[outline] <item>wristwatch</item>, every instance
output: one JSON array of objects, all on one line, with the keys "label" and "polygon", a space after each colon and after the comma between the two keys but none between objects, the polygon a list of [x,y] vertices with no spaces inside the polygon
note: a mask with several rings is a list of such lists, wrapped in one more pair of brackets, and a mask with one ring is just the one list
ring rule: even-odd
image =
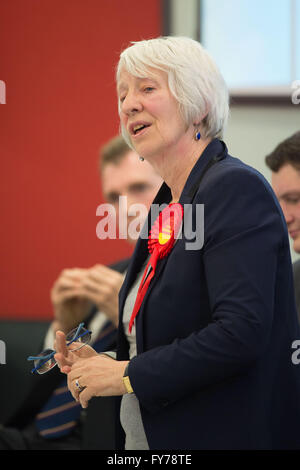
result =
[{"label": "wristwatch", "polygon": [[125,386],[127,393],[133,393],[133,389],[130,382],[129,375],[128,376],[129,361],[128,364],[126,366],[123,377],[123,382]]}]

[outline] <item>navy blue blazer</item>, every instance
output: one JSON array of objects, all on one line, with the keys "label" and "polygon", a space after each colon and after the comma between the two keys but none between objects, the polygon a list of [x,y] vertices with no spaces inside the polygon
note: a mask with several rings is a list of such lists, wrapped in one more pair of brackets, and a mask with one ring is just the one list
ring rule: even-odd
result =
[{"label": "navy blue blazer", "polygon": [[[180,198],[181,204],[192,204],[194,217],[196,213],[196,204],[204,204],[204,243],[201,249],[187,250],[185,236],[177,241],[168,257],[160,260],[136,320],[137,354],[129,363],[129,378],[140,404],[143,422],[150,449],[300,449],[300,367],[292,363],[292,342],[300,337],[295,304],[292,269],[286,224],[279,205],[270,186],[260,173],[228,154],[224,143],[215,138],[207,147],[191,171]],[[120,315],[118,360],[128,359],[128,346],[122,324],[122,312],[127,294],[148,253],[147,240],[139,238],[120,295]],[[170,190],[164,183],[154,202],[160,204],[171,200]],[[208,169],[207,165],[215,159],[216,163]]]}]

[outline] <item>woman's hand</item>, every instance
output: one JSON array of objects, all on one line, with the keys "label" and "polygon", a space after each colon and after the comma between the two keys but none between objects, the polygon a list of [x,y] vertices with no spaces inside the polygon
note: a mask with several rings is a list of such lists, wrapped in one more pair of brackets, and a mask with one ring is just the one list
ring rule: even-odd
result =
[{"label": "woman's hand", "polygon": [[[111,396],[122,395],[126,393],[126,389],[122,380],[126,366],[129,361],[116,361],[104,355],[97,355],[93,357],[81,358],[74,362],[68,375],[68,386],[75,400],[79,401],[84,409],[86,408],[90,399],[95,396]],[[76,380],[83,389],[81,392],[76,385]]]},{"label": "woman's hand", "polygon": [[62,373],[68,373],[71,371],[71,367],[79,360],[85,358],[90,358],[99,355],[93,348],[88,345],[85,345],[80,349],[73,351],[67,348],[66,341],[66,337],[65,333],[61,331],[57,331],[56,333],[54,346],[56,353],[54,357]]}]

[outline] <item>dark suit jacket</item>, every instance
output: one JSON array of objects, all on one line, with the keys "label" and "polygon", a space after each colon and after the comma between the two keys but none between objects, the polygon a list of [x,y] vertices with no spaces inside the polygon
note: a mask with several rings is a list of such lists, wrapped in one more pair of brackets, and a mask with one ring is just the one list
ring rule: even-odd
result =
[{"label": "dark suit jacket", "polygon": [[300,322],[300,260],[298,260],[293,263],[294,284],[295,292],[296,303],[298,314],[298,318]]},{"label": "dark suit jacket", "polygon": [[[108,397],[102,398],[93,398],[84,414],[84,425],[82,428],[82,434],[77,433],[79,438],[79,446],[84,449],[115,449],[115,443],[114,415],[115,411],[115,399]],[[52,371],[44,375],[32,375],[32,386],[25,398],[23,402],[13,415],[8,420],[5,424],[10,427],[14,427],[25,431],[56,388],[58,387],[62,379],[62,374],[57,366]],[[124,259],[110,266],[113,269],[120,272],[124,272],[127,268],[129,263],[129,259]],[[87,321],[87,327],[97,310],[94,306]],[[110,346],[109,350],[116,348],[116,335]]]},{"label": "dark suit jacket", "polygon": [[[300,420],[300,367],[292,364],[292,342],[300,336],[296,313],[293,285],[293,278],[286,224],[279,205],[269,185],[257,171],[228,155],[225,144],[215,138],[205,150],[192,170],[179,200],[183,204],[192,204],[193,216],[197,204],[204,204],[204,244],[201,250],[186,250],[186,237],[178,240],[168,257],[160,261],[136,320],[138,355],[129,362],[129,376],[140,405],[143,422],[150,449],[261,449],[300,448],[299,424]],[[128,359],[128,346],[122,326],[122,312],[127,294],[147,255],[147,240],[139,239],[120,293],[120,313],[118,359]],[[170,202],[171,197],[169,189],[164,183],[154,203]],[[216,156],[223,158],[209,168],[199,185],[199,181],[207,165]]]}]

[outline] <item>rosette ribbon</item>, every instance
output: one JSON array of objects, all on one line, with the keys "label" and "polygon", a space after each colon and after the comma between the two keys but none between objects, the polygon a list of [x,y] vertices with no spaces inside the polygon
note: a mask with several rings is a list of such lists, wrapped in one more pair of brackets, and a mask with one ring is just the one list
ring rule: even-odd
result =
[{"label": "rosette ribbon", "polygon": [[160,213],[152,227],[148,239],[148,250],[151,255],[144,272],[138,291],[135,303],[129,323],[129,334],[131,332],[135,319],[140,309],[142,303],[151,281],[155,274],[157,263],[157,261],[167,256],[173,248],[175,241],[181,228],[183,216],[183,206],[179,203],[172,203],[167,206]]}]

